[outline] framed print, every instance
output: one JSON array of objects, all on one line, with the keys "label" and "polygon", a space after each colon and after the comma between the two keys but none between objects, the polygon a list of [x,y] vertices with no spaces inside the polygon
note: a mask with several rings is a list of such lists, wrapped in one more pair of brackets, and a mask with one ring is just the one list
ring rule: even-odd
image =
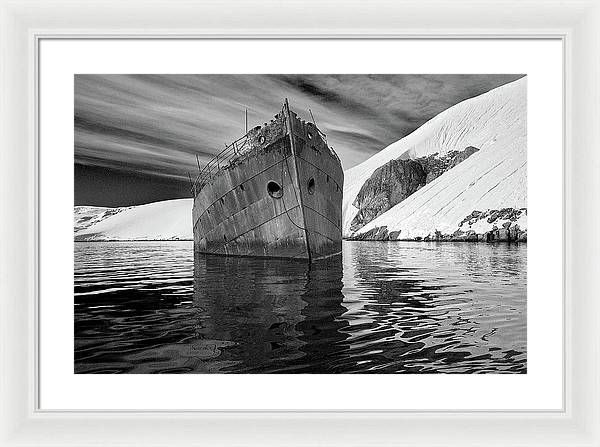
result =
[{"label": "framed print", "polygon": [[513,2],[509,10],[497,3],[438,5],[419,3],[356,5],[341,14],[335,2],[276,5],[261,1],[234,5],[170,3],[73,5],[17,2],[2,4],[3,114],[2,393],[1,435],[4,444],[277,444],[594,445],[598,445],[597,321],[597,223],[598,64],[598,3]]},{"label": "framed print", "polygon": [[[173,409],[328,410],[502,409],[528,408],[561,409],[562,403],[561,351],[561,317],[560,245],[544,249],[545,256],[538,260],[536,244],[561,232],[560,181],[549,185],[536,179],[548,175],[561,179],[561,42],[557,40],[516,41],[322,40],[179,40],[40,41],[40,67],[48,66],[40,80],[40,149],[51,147],[40,157],[41,197],[64,197],[64,204],[47,200],[53,211],[42,209],[41,220],[64,206],[64,220],[40,228],[40,250],[56,261],[62,247],[73,244],[73,256],[54,264],[73,263],[74,271],[44,270],[40,280],[55,291],[74,284],[74,300],[49,306],[41,297],[40,368],[40,407],[52,409],[133,409],[158,372],[170,391],[145,398],[150,410],[163,405]],[[345,399],[335,390],[340,380],[374,390],[368,397]],[[123,65],[124,55],[159,53],[157,67]],[[284,53],[311,54],[311,62],[282,55],[271,63],[263,59],[249,74],[256,54]],[[41,172],[56,172],[65,163],[74,164],[74,175],[59,182]],[[387,392],[400,375],[407,389],[430,388],[429,397],[404,391]],[[381,57],[389,52],[411,55],[410,70]],[[263,392],[266,380],[282,388],[291,379],[298,385],[284,394]],[[198,380],[205,384],[194,392],[174,392]],[[376,134],[390,126],[396,134],[380,141]],[[461,390],[462,375],[471,375],[469,391]],[[74,235],[66,234],[74,204]],[[186,54],[204,55],[190,67]],[[372,73],[357,74],[366,59]],[[157,73],[169,57],[170,73]],[[530,228],[544,237],[529,239]],[[333,52],[346,61],[327,60]],[[118,383],[127,383],[128,393],[123,394]],[[73,153],[57,149],[72,144]],[[45,62],[61,58],[59,66]]]}]

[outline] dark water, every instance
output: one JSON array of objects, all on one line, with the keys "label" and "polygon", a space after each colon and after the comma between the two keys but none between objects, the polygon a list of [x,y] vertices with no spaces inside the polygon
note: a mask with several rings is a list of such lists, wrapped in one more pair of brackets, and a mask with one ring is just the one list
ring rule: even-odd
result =
[{"label": "dark water", "polygon": [[343,258],[312,265],[287,261],[197,256],[194,263],[192,242],[136,242],[128,243],[75,243],[75,373],[204,373],[223,372],[248,373],[526,373],[526,245],[460,243],[344,242]]}]

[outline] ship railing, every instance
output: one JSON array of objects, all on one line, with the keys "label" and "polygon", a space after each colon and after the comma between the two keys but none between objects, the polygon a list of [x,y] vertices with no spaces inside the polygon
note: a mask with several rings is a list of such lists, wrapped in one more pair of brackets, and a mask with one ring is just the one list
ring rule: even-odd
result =
[{"label": "ship railing", "polygon": [[[205,165],[199,173],[192,185],[191,191],[194,198],[201,189],[207,184],[211,182],[213,177],[223,169],[230,164],[243,156],[247,155],[252,149],[249,139],[248,133],[228,145]],[[319,129],[315,123],[310,123],[314,127],[329,149],[332,156],[339,161],[339,157],[333,148],[328,145],[326,135]]]},{"label": "ship railing", "polygon": [[211,159],[200,171],[192,185],[192,193],[194,197],[205,185],[211,181],[214,176],[228,165],[250,152],[251,147],[248,135],[246,134],[228,145],[220,152]]}]

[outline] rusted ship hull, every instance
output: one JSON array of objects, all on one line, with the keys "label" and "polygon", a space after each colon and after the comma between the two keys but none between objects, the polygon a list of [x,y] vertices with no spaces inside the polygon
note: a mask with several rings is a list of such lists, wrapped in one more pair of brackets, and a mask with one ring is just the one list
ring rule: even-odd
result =
[{"label": "rusted ship hull", "polygon": [[270,123],[253,129],[231,148],[232,155],[217,161],[218,167],[209,175],[204,174],[194,185],[193,221],[194,225],[194,247],[196,252],[220,255],[269,257],[315,261],[340,254],[342,241],[341,223],[343,180],[343,172],[339,159],[315,125],[301,120],[286,107]]}]

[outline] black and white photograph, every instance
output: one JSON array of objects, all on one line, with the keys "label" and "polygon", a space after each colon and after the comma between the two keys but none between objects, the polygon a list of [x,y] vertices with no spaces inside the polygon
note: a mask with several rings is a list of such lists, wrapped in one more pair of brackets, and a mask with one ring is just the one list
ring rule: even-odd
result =
[{"label": "black and white photograph", "polygon": [[74,372],[78,374],[225,374],[527,374],[527,75],[522,73],[485,74],[75,74],[74,81]]}]

